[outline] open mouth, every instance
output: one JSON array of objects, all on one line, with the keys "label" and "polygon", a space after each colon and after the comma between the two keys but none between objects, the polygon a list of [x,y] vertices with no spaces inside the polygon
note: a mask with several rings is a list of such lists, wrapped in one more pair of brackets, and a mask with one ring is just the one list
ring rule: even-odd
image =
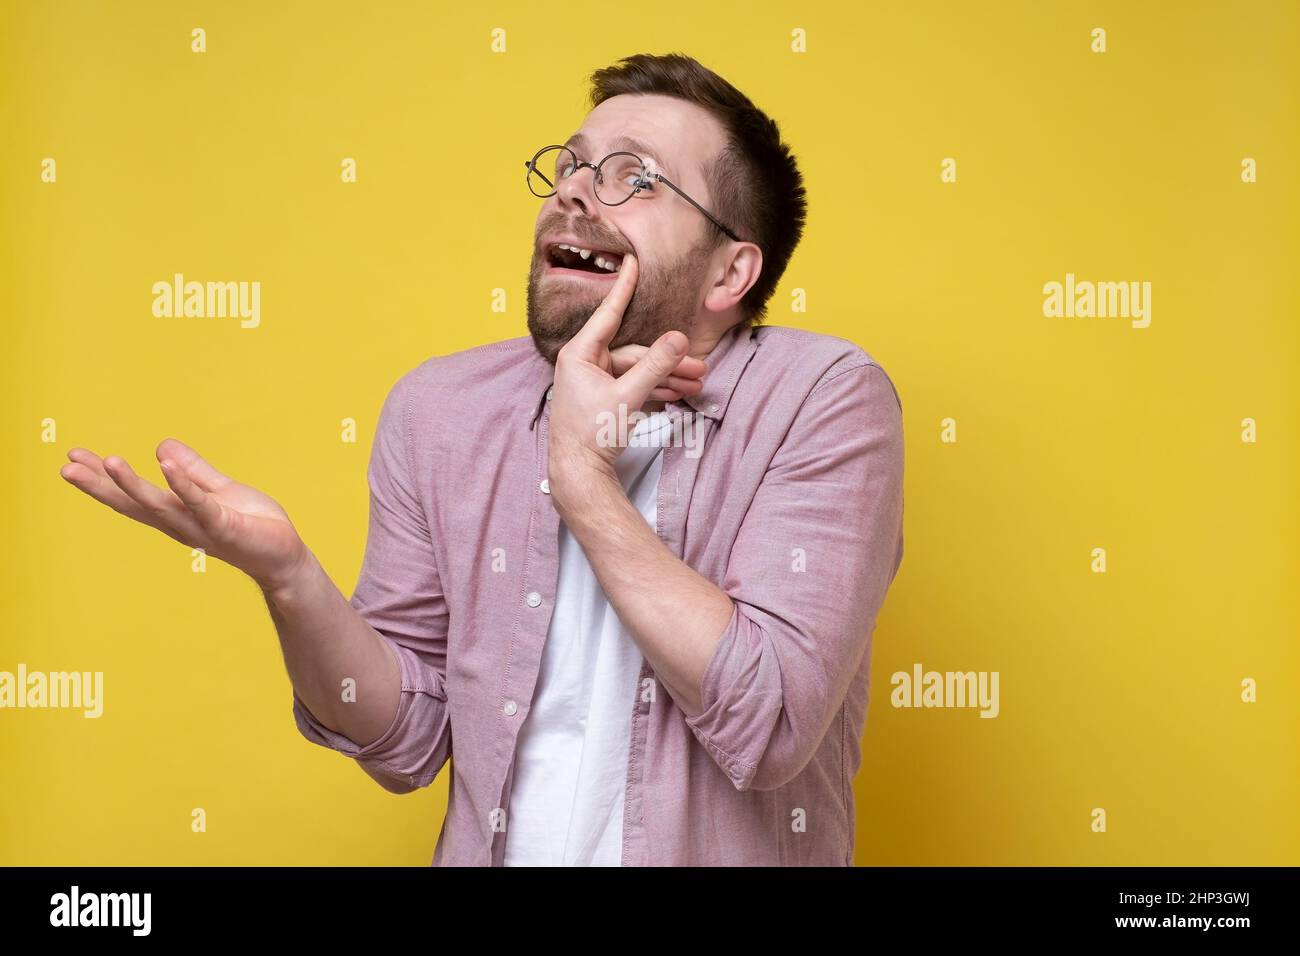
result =
[{"label": "open mouth", "polygon": [[547,273],[582,275],[607,278],[613,278],[617,273],[622,260],[622,254],[603,250],[589,249],[566,243],[553,243],[546,250],[546,269]]}]

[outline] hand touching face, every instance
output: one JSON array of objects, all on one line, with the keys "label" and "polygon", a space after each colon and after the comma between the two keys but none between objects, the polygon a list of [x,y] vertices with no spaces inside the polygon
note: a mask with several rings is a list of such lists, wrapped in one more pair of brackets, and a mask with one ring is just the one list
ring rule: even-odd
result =
[{"label": "hand touching face", "polygon": [[613,288],[578,332],[558,351],[550,418],[549,459],[552,494],[561,494],[585,471],[609,474],[621,447],[601,442],[602,422],[610,415],[626,420],[629,413],[638,411],[650,400],[670,400],[700,391],[705,367],[703,361],[687,356],[689,341],[684,333],[675,330],[664,332],[648,347],[637,346],[635,352],[624,350],[617,361],[609,350],[637,282],[638,264],[635,255],[625,255]]}]

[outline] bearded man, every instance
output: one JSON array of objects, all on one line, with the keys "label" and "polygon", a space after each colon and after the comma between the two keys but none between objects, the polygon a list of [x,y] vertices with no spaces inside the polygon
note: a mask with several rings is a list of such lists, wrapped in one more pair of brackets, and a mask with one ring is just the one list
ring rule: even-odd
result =
[{"label": "bearded man", "polygon": [[687,56],[634,55],[592,75],[592,108],[575,134],[524,160],[527,188],[540,201],[528,281],[527,336],[423,360],[393,385],[380,414],[369,464],[370,524],[361,576],[349,601],[330,580],[274,499],[221,473],[184,443],[169,437],[156,449],[167,491],[141,479],[122,458],[72,449],[62,477],[107,505],[244,570],[261,586],[285,656],[297,727],[308,740],[344,753],[393,794],[426,787],[450,764],[449,801],[433,865],[852,865],[855,828],[853,780],[860,765],[875,620],[902,559],[903,447],[901,403],[890,377],[861,347],[836,337],[762,324],[767,305],[804,230],[806,201],[801,173],[776,124],[730,83]]}]

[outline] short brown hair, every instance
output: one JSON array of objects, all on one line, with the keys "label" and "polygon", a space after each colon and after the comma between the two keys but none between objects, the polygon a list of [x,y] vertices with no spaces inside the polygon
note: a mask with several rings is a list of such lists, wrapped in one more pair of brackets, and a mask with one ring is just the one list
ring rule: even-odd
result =
[{"label": "short brown hair", "polygon": [[[711,212],[746,241],[754,242],[764,254],[761,274],[739,303],[746,324],[755,325],[766,315],[766,307],[802,235],[806,214],[806,196],[800,171],[788,145],[781,140],[778,124],[753,104],[750,99],[723,78],[685,54],[673,53],[661,55],[635,54],[592,73],[591,107],[621,94],[659,94],[677,97],[701,106],[717,118],[725,131],[726,143],[717,161],[704,170],[711,198]],[[726,236],[715,227],[710,227],[716,249]]]}]

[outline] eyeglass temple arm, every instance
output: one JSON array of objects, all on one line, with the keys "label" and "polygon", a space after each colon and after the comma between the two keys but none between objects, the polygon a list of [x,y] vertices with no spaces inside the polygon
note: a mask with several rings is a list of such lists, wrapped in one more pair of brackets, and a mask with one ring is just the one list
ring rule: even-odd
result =
[{"label": "eyeglass temple arm", "polygon": [[660,173],[653,173],[654,178],[668,186],[697,209],[734,241],[741,242],[742,240],[731,230],[710,213],[702,206]]},{"label": "eyeglass temple arm", "polygon": [[553,183],[535,166],[531,160],[525,160],[525,166],[530,172],[534,172],[546,182],[548,186],[554,189],[555,187]]}]

